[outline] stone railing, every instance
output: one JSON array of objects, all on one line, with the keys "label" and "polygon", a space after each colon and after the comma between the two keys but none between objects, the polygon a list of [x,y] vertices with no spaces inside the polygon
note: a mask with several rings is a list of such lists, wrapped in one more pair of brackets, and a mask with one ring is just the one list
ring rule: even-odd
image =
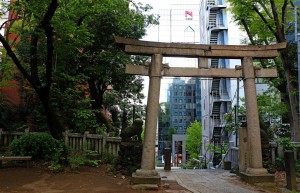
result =
[{"label": "stone railing", "polygon": [[[83,133],[85,134],[77,133],[72,133],[68,130],[64,132],[64,140],[65,144],[69,146],[73,149],[76,150],[91,151],[96,152],[101,155],[106,154],[104,153],[110,154],[114,156],[118,156],[119,146],[121,141],[121,137],[108,137],[104,135],[93,134],[89,134],[88,132]],[[33,132],[29,132],[29,130],[25,128],[25,132],[4,131],[0,127],[0,145],[1,147],[5,147],[9,146],[14,139],[16,139],[25,134],[31,133],[35,133]]]},{"label": "stone railing", "polygon": [[237,152],[239,151],[238,147],[230,147],[228,151],[227,157],[226,157],[225,161],[230,161],[231,163],[232,168],[234,168],[238,167],[239,164],[238,159],[239,161],[238,156],[239,153]]},{"label": "stone railing", "polygon": [[[270,142],[271,149],[271,153],[270,157],[272,161],[273,164],[275,164],[276,157],[280,157],[283,158],[284,156],[284,152],[282,148],[282,147],[279,146],[277,142]],[[232,165],[232,167],[237,166],[238,166],[238,153],[239,149],[240,148],[231,146],[228,151],[228,153],[225,158],[225,161],[231,161]],[[295,160],[300,160],[300,142],[292,142],[296,149],[294,152],[295,156]]]},{"label": "stone railing", "polygon": [[[271,150],[271,154],[272,162],[274,165],[276,158],[276,157],[280,157],[283,158],[284,156],[284,152],[282,147],[277,144],[279,143],[275,142],[270,142]],[[294,156],[295,154],[295,160],[300,160],[300,142],[291,142],[295,147]]]},{"label": "stone railing", "polygon": [[85,132],[84,134],[76,133],[71,133],[67,130],[64,134],[65,138],[65,144],[76,150],[80,150],[87,151],[85,150],[94,151],[100,154],[107,153],[117,156],[118,155],[119,147],[121,141],[121,137],[108,137],[104,135],[93,134],[89,134],[89,132]]}]

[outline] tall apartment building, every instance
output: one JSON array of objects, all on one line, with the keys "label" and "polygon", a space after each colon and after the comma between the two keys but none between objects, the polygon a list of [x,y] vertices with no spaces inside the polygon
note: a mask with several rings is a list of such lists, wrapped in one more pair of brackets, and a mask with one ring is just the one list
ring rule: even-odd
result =
[{"label": "tall apartment building", "polygon": [[[207,155],[206,156],[207,161],[213,161],[214,165],[218,164],[221,152],[219,151],[207,151],[206,147],[210,144],[214,146],[213,150],[219,150],[221,146],[221,142],[227,139],[227,134],[224,130],[225,124],[224,117],[225,113],[230,112],[231,100],[230,93],[230,79],[222,78],[213,78],[211,79],[202,80],[201,84],[202,86],[202,120],[203,140],[202,153]],[[200,20],[203,22],[200,26],[200,44],[219,44],[221,45],[228,44],[228,33],[226,5],[224,0],[203,0],[201,3],[199,15],[200,15]],[[225,59],[208,59],[208,64],[210,68],[229,68],[229,60]]]}]

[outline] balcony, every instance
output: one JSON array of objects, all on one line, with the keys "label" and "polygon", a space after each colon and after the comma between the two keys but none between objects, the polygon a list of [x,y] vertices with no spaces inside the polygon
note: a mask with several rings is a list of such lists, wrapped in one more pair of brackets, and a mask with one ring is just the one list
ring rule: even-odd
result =
[{"label": "balcony", "polygon": [[208,0],[207,7],[207,11],[208,9],[213,10],[211,9],[215,10],[222,9],[226,8],[226,4],[225,4],[224,0]]},{"label": "balcony", "polygon": [[217,91],[215,90],[211,92],[212,98],[213,98],[213,102],[224,101],[230,101],[230,98],[227,90],[219,90]]},{"label": "balcony", "polygon": [[225,119],[224,118],[224,114],[220,114],[218,115],[214,115],[212,116],[213,124],[213,128],[217,128],[215,127],[221,128],[225,127],[226,123]]}]

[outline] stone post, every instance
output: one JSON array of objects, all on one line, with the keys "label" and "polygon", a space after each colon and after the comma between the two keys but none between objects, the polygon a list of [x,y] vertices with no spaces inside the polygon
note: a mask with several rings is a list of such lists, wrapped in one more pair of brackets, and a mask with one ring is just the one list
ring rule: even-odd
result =
[{"label": "stone post", "polygon": [[244,80],[244,85],[245,99],[246,107],[247,125],[249,158],[249,166],[246,170],[247,173],[252,174],[266,174],[267,170],[263,168],[262,163],[261,141],[259,119],[256,92],[255,77],[255,73],[253,63],[253,58],[249,57],[244,57],[242,63],[243,72]]},{"label": "stone post", "polygon": [[294,156],[294,152],[292,151],[286,151],[285,153],[284,151],[284,155],[285,167],[286,173],[287,189],[292,190],[297,190],[296,173],[296,168]]},{"label": "stone post", "polygon": [[171,149],[169,148],[165,148],[164,151],[164,160],[165,164],[164,166],[164,170],[170,171],[171,169]]},{"label": "stone post", "polygon": [[89,145],[87,141],[87,136],[89,133],[89,131],[85,131],[83,135],[83,138],[82,145],[84,147],[80,147],[84,150],[82,151],[87,151],[85,150],[89,149]]},{"label": "stone post", "polygon": [[1,146],[4,145],[2,138],[3,128],[0,128],[0,144]]},{"label": "stone post", "polygon": [[158,54],[153,54],[151,62],[149,76],[150,80],[149,87],[147,104],[146,115],[144,138],[143,151],[142,156],[141,169],[138,169],[132,176],[132,183],[137,184],[160,184],[160,177],[158,173],[155,169],[155,146],[157,123],[159,106],[160,86],[161,81],[162,61],[162,55]]},{"label": "stone post", "polygon": [[65,145],[68,146],[69,146],[69,135],[70,131],[69,130],[65,130],[65,138],[64,142],[65,140]]}]

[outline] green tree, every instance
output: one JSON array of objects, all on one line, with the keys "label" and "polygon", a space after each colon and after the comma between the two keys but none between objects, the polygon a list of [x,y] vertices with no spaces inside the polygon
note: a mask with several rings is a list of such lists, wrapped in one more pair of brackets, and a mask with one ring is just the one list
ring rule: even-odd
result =
[{"label": "green tree", "polygon": [[[243,1],[237,0],[227,0],[232,5],[231,10],[233,14],[235,22],[247,33],[249,40],[249,44],[255,45],[256,44],[265,44],[267,45],[275,42],[279,43],[286,42],[286,36],[289,29],[290,31],[289,23],[293,23],[292,19],[291,8],[293,5],[292,1],[284,0],[247,0]],[[295,141],[300,141],[299,123],[297,113],[297,100],[295,96],[297,85],[295,73],[295,45],[292,43],[288,43],[288,47],[280,52],[280,57],[274,60],[260,60],[260,65],[265,68],[268,67],[275,67],[278,69],[279,79],[272,79],[272,84],[280,91],[282,99],[286,106],[293,136]]]},{"label": "green tree", "polygon": [[[133,38],[141,38],[145,33],[145,27],[156,20],[152,15],[143,15],[143,12],[149,10],[149,6],[143,6],[135,5],[135,9],[129,8],[129,1],[123,0],[97,0],[93,1],[71,0],[54,0],[32,1],[19,0],[8,6],[9,10],[15,13],[17,17],[7,21],[8,27],[4,36],[0,35],[0,41],[11,61],[6,60],[7,63],[14,63],[37,95],[42,107],[43,111],[38,110],[41,115],[45,115],[49,131],[57,139],[61,138],[64,127],[82,127],[83,130],[86,125],[96,125],[96,129],[103,122],[111,129],[107,119],[103,119],[102,112],[104,103],[103,96],[109,85],[118,92],[121,99],[130,97],[141,98],[141,79],[133,76],[125,76],[124,71],[125,63],[132,63],[135,58],[131,58],[123,53],[120,49],[113,44],[113,35],[120,35]],[[15,33],[16,37],[12,40],[7,38],[9,33]],[[92,100],[87,100],[87,85]],[[78,123],[79,118],[85,120]]]},{"label": "green tree", "polygon": [[186,137],[185,142],[186,143],[185,146],[186,150],[189,151],[191,159],[192,158],[199,159],[200,152],[202,139],[202,134],[201,123],[196,120],[192,123],[191,123],[187,129]]},{"label": "green tree", "polygon": [[[156,23],[156,18],[152,15],[145,15],[141,13],[148,11],[151,7],[147,5],[146,6],[134,4],[134,9],[129,9],[129,2],[124,0],[115,1],[109,0],[103,0],[99,3],[93,5],[97,7],[94,16],[87,21],[90,33],[93,34],[92,40],[92,44],[83,48],[82,51],[82,56],[80,59],[82,73],[89,79],[87,80],[92,104],[92,108],[96,110],[103,109],[104,101],[104,96],[107,90],[112,87],[118,94],[117,98],[118,102],[129,103],[129,99],[132,101],[138,101],[144,97],[141,93],[143,88],[141,77],[137,76],[127,75],[124,73],[126,64],[134,63],[135,64],[142,64],[146,60],[139,57],[131,57],[120,50],[121,49],[114,44],[114,37],[115,35],[136,39],[138,39],[144,36],[146,31],[146,27]],[[105,122],[109,132],[114,131],[113,125],[106,119],[101,111],[97,111],[96,116],[99,122]]]}]

